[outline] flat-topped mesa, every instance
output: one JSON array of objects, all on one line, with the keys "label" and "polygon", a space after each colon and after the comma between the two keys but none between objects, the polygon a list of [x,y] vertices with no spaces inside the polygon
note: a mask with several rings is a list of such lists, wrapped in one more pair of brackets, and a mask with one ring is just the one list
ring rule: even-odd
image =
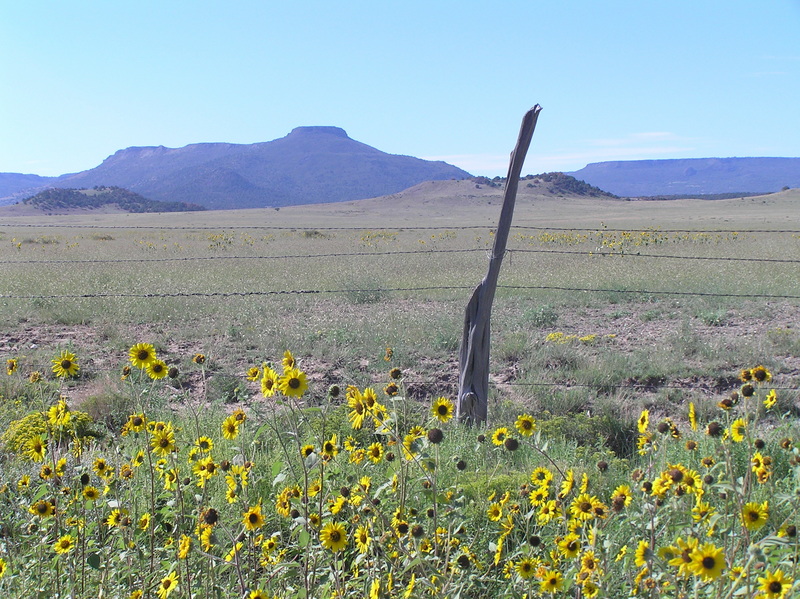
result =
[{"label": "flat-topped mesa", "polygon": [[292,129],[288,136],[309,135],[318,135],[322,134],[345,138],[349,138],[345,130],[339,127],[331,126],[303,126]]}]

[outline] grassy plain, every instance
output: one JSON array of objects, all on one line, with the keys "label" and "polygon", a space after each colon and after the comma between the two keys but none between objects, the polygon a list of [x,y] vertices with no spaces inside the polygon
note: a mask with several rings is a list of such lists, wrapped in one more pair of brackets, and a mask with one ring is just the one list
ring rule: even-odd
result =
[{"label": "grassy plain", "polygon": [[[8,597],[95,596],[132,597],[456,597],[789,596],[797,586],[798,411],[800,371],[799,191],[741,200],[644,202],[544,196],[522,188],[494,310],[490,426],[470,429],[430,413],[434,397],[454,398],[457,380],[456,358],[466,301],[486,269],[502,191],[465,182],[430,183],[387,198],[340,204],[266,210],[148,215],[81,213],[49,216],[0,212],[0,356],[15,366],[0,384],[0,426],[13,432],[0,454],[0,589]],[[245,381],[247,369],[269,360],[279,372],[284,349],[292,349],[310,384],[301,397],[264,398],[259,381]],[[138,369],[124,382],[120,375],[134,342],[153,343],[160,357],[178,370],[175,380],[151,381]],[[388,410],[373,412],[359,429],[355,404],[326,397],[331,384],[375,389]],[[740,372],[764,364],[772,378],[728,412],[717,405],[741,385]],[[74,352],[81,368],[74,378],[54,379],[50,362],[62,349]],[[88,413],[101,439],[83,447],[72,439],[78,412]],[[10,440],[44,430],[43,462],[30,443],[12,448]],[[391,367],[399,368],[396,397],[383,390]],[[528,437],[518,415],[529,412],[539,433]],[[762,403],[770,387],[778,393],[768,412]],[[688,424],[690,404],[700,427]]]},{"label": "grassy plain", "polygon": [[[416,372],[425,395],[432,375],[452,393],[457,378],[455,359],[467,298],[485,272],[503,191],[465,181],[426,183],[394,196],[356,202],[280,209],[146,215],[78,213],[66,215],[0,216],[0,253],[5,275],[0,283],[4,352],[21,351],[39,360],[32,344],[48,351],[53,344],[91,342],[99,352],[96,375],[116,370],[120,352],[133,341],[147,340],[190,358],[195,351],[212,355],[227,371],[240,372],[289,348],[317,360],[324,372],[340,364],[359,364],[357,383],[382,376],[384,348],[393,347],[397,363]],[[742,364],[763,363],[797,381],[797,338],[800,244],[797,190],[756,198],[710,201],[682,200],[651,202],[544,196],[521,188],[493,318],[493,368],[503,396],[546,410],[552,393],[567,384],[586,384],[572,409],[588,409],[597,397],[617,393],[615,385],[644,383],[648,396],[692,378],[703,377],[714,391]],[[596,335],[597,343],[547,343],[548,333],[582,336]]]}]

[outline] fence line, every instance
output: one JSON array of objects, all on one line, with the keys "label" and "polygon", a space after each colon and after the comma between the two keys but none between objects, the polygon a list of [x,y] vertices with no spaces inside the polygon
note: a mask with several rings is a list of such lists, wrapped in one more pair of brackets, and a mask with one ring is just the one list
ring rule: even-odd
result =
[{"label": "fence line", "polygon": [[[0,222],[0,227],[75,229],[128,230],[210,230],[219,231],[245,229],[250,230],[281,230],[296,231],[300,230],[317,231],[353,231],[390,230],[394,231],[413,230],[448,230],[452,231],[486,229],[494,230],[497,226],[489,225],[445,226],[408,226],[404,225],[395,227],[330,227],[251,225],[237,225],[228,227],[212,226],[169,226],[147,225],[102,225],[7,223]],[[551,231],[627,232],[676,233],[724,233],[739,234],[764,233],[777,233],[800,234],[800,230],[784,229],[667,229],[654,228],[633,229],[594,227],[557,227],[518,225],[512,225],[511,229]]]},{"label": "fence line", "polygon": [[[441,249],[405,250],[378,252],[351,252],[281,255],[256,255],[250,256],[238,255],[192,256],[152,258],[102,259],[43,259],[21,260],[0,260],[0,264],[15,265],[48,264],[101,264],[148,263],[229,260],[272,260],[322,258],[391,256],[396,255],[463,253],[488,252],[488,248],[469,248],[465,249]],[[790,259],[747,257],[731,257],[687,256],[660,254],[649,254],[638,252],[605,251],[601,248],[587,251],[552,250],[521,248],[507,249],[508,254],[523,253],[568,255],[584,256],[649,258],[662,259],[767,263],[786,263],[795,264],[800,263],[800,259]]]},{"label": "fence line", "polygon": [[[280,295],[305,295],[351,293],[378,293],[458,290],[472,290],[475,286],[463,285],[461,286],[440,286],[350,289],[319,289],[252,291],[208,292],[137,293],[106,293],[26,295],[0,294],[0,299],[16,299],[20,300],[41,299],[80,299],[103,298],[172,298],[176,297],[195,298],[267,296]],[[556,286],[512,285],[498,285],[498,289],[558,291],[627,294],[708,297],[752,299],[800,299],[800,295],[719,293],[660,290],[641,290],[598,288],[580,288]]]}]

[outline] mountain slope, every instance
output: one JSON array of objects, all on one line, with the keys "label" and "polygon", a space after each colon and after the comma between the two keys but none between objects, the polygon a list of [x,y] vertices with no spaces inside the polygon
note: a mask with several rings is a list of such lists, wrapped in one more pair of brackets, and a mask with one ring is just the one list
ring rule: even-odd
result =
[{"label": "mountain slope", "polygon": [[201,206],[185,203],[156,201],[145,198],[140,195],[125,189],[117,187],[97,187],[90,189],[50,188],[24,200],[21,204],[48,213],[66,213],[78,209],[85,209],[92,210],[114,205],[121,211],[136,213],[169,212],[179,212],[205,210]]},{"label": "mountain slope", "polygon": [[212,209],[245,208],[333,202],[367,198],[394,193],[426,180],[461,179],[471,175],[447,163],[427,161],[407,156],[391,155],[349,138],[344,130],[336,127],[298,127],[285,137],[268,142],[245,145],[219,143],[195,144],[175,149],[162,147],[136,147],[120,150],[94,169],[59,179],[50,185],[74,188],[102,185],[123,187],[156,200],[197,203]]},{"label": "mountain slope", "polygon": [[[17,198],[24,195],[27,190],[35,190],[50,184],[58,178],[54,177],[47,177],[31,174],[9,173],[0,173],[0,200],[7,198]],[[0,201],[0,206],[7,202]]]},{"label": "mountain slope", "polygon": [[757,192],[765,193],[778,191],[784,187],[800,187],[800,158],[706,158],[694,159],[624,161],[593,163],[577,171],[568,174],[619,196],[635,197],[689,194],[711,194]]}]

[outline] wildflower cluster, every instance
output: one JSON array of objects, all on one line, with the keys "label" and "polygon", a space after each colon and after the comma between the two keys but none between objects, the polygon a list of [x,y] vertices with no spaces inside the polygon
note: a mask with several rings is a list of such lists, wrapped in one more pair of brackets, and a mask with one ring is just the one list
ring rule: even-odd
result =
[{"label": "wildflower cluster", "polygon": [[[795,591],[798,495],[792,473],[800,473],[800,451],[792,428],[772,418],[769,429],[758,425],[777,404],[767,368],[744,370],[736,398],[714,407],[720,417],[701,420],[693,403],[686,419],[657,418],[647,410],[638,418],[638,441],[627,458],[545,437],[544,424],[526,412],[484,431],[465,428],[455,420],[456,406],[447,396],[433,396],[422,410],[408,399],[402,370],[393,367],[384,386],[335,385],[319,398],[291,352],[284,353],[277,368],[266,362],[245,375],[260,398],[222,414],[171,414],[157,410],[147,396],[160,390],[146,368],[158,358],[150,344],[135,344],[127,357],[129,365],[149,375],[129,384],[135,399],[147,397],[105,441],[82,443],[82,452],[71,451],[72,437],[59,438],[52,432],[73,426],[77,415],[62,398],[38,412],[44,427],[40,440],[25,447],[28,459],[15,460],[0,484],[4,536],[0,540],[0,593],[6,596],[54,595],[144,597],[238,596],[253,599],[304,596],[424,597],[473,596],[521,597],[736,596],[785,599]],[[192,362],[202,370],[206,358],[197,354]]]}]

